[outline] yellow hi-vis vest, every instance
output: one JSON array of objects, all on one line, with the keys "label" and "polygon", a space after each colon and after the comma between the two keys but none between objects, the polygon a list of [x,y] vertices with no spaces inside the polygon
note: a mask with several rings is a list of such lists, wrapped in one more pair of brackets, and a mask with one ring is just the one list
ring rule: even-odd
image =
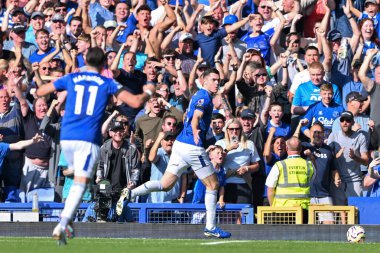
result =
[{"label": "yellow hi-vis vest", "polygon": [[304,159],[298,156],[290,158],[277,162],[276,164],[279,170],[279,176],[275,192],[273,206],[281,207],[282,206],[300,206],[304,209],[308,209],[310,202],[310,185],[312,177],[314,172],[314,168],[311,162]]}]

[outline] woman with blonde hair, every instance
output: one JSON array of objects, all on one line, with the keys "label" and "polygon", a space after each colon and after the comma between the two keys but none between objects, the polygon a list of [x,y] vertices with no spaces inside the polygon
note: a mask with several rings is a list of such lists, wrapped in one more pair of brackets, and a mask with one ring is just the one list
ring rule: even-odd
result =
[{"label": "woman with blonde hair", "polygon": [[227,175],[225,190],[225,202],[228,203],[252,204],[252,192],[251,173],[258,171],[260,158],[253,142],[248,139],[242,130],[242,126],[240,122],[236,117],[227,121],[225,128],[225,138],[216,142],[216,144],[222,147],[226,153],[226,156],[223,165],[226,171]]}]

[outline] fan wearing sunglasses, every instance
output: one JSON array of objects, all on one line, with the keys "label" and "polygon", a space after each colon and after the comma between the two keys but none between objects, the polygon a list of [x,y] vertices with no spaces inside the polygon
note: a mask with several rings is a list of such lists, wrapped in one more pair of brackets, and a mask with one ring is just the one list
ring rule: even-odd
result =
[{"label": "fan wearing sunglasses", "polygon": [[[258,113],[261,111],[264,104],[267,96],[265,90],[267,86],[268,78],[268,74],[265,68],[260,63],[256,62],[251,62],[247,64],[244,70],[244,77],[245,81],[241,80],[237,81],[237,87],[239,91],[243,96],[244,100],[244,104],[248,106],[254,113]],[[270,102],[274,102],[273,92],[270,97]]]},{"label": "fan wearing sunglasses", "polygon": [[[225,129],[225,138],[216,142],[215,145],[219,145],[223,148],[226,155],[223,165],[226,171],[225,203],[246,204],[252,203],[252,183],[251,173],[258,171],[260,158],[253,142],[247,139],[246,135],[242,132],[242,124],[238,119],[234,118],[227,121]],[[236,222],[240,223],[240,217],[236,217]]]},{"label": "fan wearing sunglasses", "polygon": [[353,126],[355,122],[353,114],[349,111],[345,111],[341,114],[340,123],[341,130],[337,132],[332,132],[328,139],[328,144],[336,155],[335,165],[339,172],[341,179],[341,183],[339,187],[333,186],[332,195],[335,205],[347,205],[347,197],[361,197],[363,188],[362,186],[361,165],[367,166],[369,161],[368,146],[365,135],[360,131],[353,131]]},{"label": "fan wearing sunglasses", "polygon": [[[177,123],[182,121],[183,113],[173,106],[172,106],[157,93],[155,93],[148,102],[148,113],[138,118],[136,122],[136,137],[143,143],[153,143],[149,140],[156,141],[158,134],[162,131],[174,131]],[[165,118],[170,114],[173,118]],[[164,120],[166,124],[162,127]],[[173,117],[176,120],[174,122]]]}]

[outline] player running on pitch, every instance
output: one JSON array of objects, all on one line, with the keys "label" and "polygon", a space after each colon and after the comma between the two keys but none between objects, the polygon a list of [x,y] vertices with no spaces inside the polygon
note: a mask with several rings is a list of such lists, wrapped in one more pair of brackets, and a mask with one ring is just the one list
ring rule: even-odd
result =
[{"label": "player running on pitch", "polygon": [[212,96],[217,93],[219,86],[219,72],[214,69],[208,69],[203,73],[204,79],[203,88],[196,92],[192,98],[189,105],[184,123],[184,127],[174,143],[168,167],[160,181],[149,181],[138,187],[132,190],[125,188],[122,192],[121,196],[117,204],[116,211],[118,215],[121,215],[123,208],[129,201],[137,196],[142,196],[157,191],[167,191],[171,189],[184,171],[191,166],[199,179],[201,179],[206,187],[205,203],[206,209],[206,227],[204,230],[204,234],[209,237],[226,238],[231,237],[230,233],[223,230],[215,226],[216,220],[217,192],[219,187],[217,177],[206,152],[203,146],[208,128],[209,128],[213,109]]},{"label": "player running on pitch", "polygon": [[155,91],[154,85],[144,85],[145,92],[139,95],[134,95],[124,90],[118,90],[122,86],[113,80],[99,75],[106,61],[105,53],[99,48],[90,48],[86,56],[87,71],[83,72],[66,75],[52,83],[46,84],[40,87],[37,91],[37,96],[43,96],[56,91],[67,90],[67,98],[61,131],[61,144],[62,150],[68,163],[69,169],[74,169],[74,183],[71,188],[63,210],[61,214],[61,220],[54,230],[52,235],[57,241],[59,245],[66,244],[66,233],[73,232],[71,226],[69,225],[80,203],[87,184],[93,176],[93,168],[94,164],[98,159],[101,142],[101,128],[103,116],[110,97],[115,94],[125,103],[132,107],[139,108]]}]

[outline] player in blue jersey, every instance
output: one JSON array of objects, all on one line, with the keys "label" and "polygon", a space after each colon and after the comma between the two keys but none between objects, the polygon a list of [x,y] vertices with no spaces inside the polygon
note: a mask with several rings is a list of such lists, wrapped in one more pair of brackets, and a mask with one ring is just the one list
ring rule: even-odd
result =
[{"label": "player in blue jersey", "polygon": [[138,95],[133,95],[125,90],[118,90],[122,86],[111,79],[104,77],[99,74],[101,72],[106,61],[105,53],[99,48],[90,48],[86,56],[87,72],[74,73],[67,75],[57,80],[53,83],[46,84],[40,87],[37,91],[37,96],[43,96],[56,91],[67,90],[67,99],[65,109],[65,114],[62,121],[61,136],[61,144],[62,150],[67,160],[69,169],[74,169],[74,183],[70,189],[69,194],[65,203],[65,207],[61,214],[61,221],[55,228],[53,232],[53,238],[57,240],[59,244],[66,244],[66,236],[72,234],[72,228],[69,224],[75,214],[87,184],[93,176],[93,167],[98,158],[101,142],[101,131],[102,119],[107,105],[111,96],[117,94],[118,98],[132,107],[139,107],[146,101],[155,90],[154,85],[144,85],[145,92]]},{"label": "player in blue jersey", "polygon": [[173,187],[183,172],[191,166],[198,177],[206,187],[205,201],[206,211],[206,227],[204,231],[205,235],[210,237],[227,238],[231,236],[230,232],[226,232],[216,226],[216,215],[217,193],[219,187],[217,177],[206,152],[203,146],[205,143],[206,134],[210,125],[213,108],[212,97],[218,90],[219,84],[219,72],[214,69],[208,69],[203,73],[204,79],[203,88],[196,92],[191,99],[186,115],[184,123],[184,127],[174,143],[168,167],[160,181],[150,181],[132,190],[125,188],[122,192],[121,196],[117,204],[116,211],[118,215],[122,214],[123,208],[129,201],[137,196],[142,196],[157,191],[168,191]]}]

